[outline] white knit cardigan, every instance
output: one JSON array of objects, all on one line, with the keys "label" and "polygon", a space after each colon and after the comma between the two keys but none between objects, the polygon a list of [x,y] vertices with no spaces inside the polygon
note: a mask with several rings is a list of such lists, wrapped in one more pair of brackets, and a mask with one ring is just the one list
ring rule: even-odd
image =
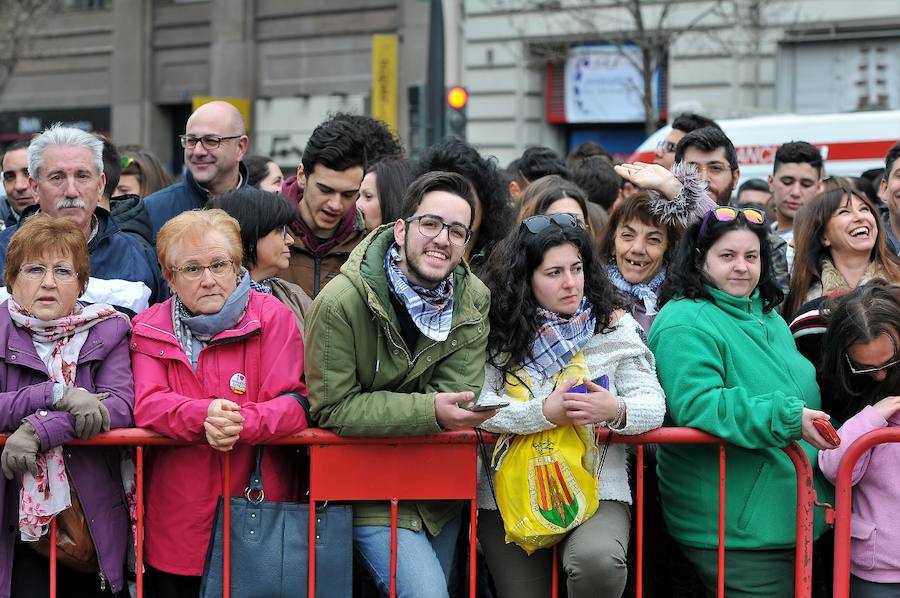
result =
[{"label": "white knit cardigan", "polygon": [[[609,390],[625,401],[626,409],[626,425],[615,432],[625,435],[639,434],[662,426],[665,410],[665,397],[656,375],[655,359],[643,340],[640,325],[627,313],[620,316],[610,332],[594,335],[583,348],[587,366],[592,379],[605,374],[609,377]],[[509,401],[510,405],[499,410],[496,415],[479,426],[489,432],[527,434],[550,429],[556,426],[544,417],[541,404],[554,390],[553,378],[534,383],[532,390],[533,396],[527,401],[518,401],[504,395],[504,387],[499,370],[486,363],[485,380],[479,402]],[[626,445],[610,443],[599,477],[599,495],[601,500],[615,500],[630,504],[632,500],[627,477]],[[480,508],[497,509],[486,476],[487,468],[479,461],[478,503]],[[489,456],[493,447],[488,447]]]}]

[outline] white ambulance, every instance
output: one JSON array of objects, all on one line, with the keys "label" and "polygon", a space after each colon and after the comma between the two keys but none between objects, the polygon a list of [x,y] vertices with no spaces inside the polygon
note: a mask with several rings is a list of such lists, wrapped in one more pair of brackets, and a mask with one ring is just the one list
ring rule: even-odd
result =
[{"label": "white ambulance", "polygon": [[[736,147],[742,182],[752,178],[764,179],[772,173],[775,154],[779,146],[788,141],[808,141],[819,148],[825,161],[825,175],[856,176],[869,169],[884,167],[884,158],[891,146],[900,141],[900,111],[874,111],[869,112],[808,115],[788,114],[716,121]],[[653,162],[658,143],[666,137],[672,127],[666,126],[647,138],[632,155],[629,161]]]}]

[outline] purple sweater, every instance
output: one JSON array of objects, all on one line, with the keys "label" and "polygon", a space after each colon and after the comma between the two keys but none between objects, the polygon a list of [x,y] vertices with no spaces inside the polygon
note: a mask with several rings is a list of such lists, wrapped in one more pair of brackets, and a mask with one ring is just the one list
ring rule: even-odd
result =
[{"label": "purple sweater", "polygon": [[[45,451],[75,438],[74,419],[68,412],[52,410],[52,382],[29,334],[12,323],[5,301],[0,306],[0,430],[13,432],[24,418],[31,423],[41,440],[41,450]],[[80,499],[97,552],[99,564],[114,592],[124,588],[124,565],[130,525],[120,470],[119,447],[89,447],[71,446],[64,449],[65,464]],[[128,325],[120,318],[102,321],[90,329],[80,354],[76,371],[76,384],[91,392],[109,392],[110,396],[103,403],[109,410],[111,428],[130,427],[133,423],[134,392],[128,345]],[[19,484],[0,475],[0,511],[2,518],[0,529],[0,598],[9,598],[14,547],[16,542]]]},{"label": "purple sweater", "polygon": [[[861,456],[854,467],[851,478],[854,488],[852,496],[851,539],[851,571],[853,575],[868,581],[880,583],[900,583],[900,527],[897,523],[900,518],[900,481],[897,477],[900,460],[900,443],[886,443],[872,447]],[[841,438],[841,446],[837,449],[820,451],[818,457],[820,469],[830,481],[834,484],[841,458],[848,447],[861,436],[870,431],[881,428],[900,425],[900,413],[894,414],[888,422],[870,405],[841,425],[838,433]]]}]

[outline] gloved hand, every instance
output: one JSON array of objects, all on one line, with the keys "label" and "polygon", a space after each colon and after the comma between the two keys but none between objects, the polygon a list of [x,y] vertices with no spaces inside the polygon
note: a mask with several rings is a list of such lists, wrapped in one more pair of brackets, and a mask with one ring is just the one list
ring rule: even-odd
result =
[{"label": "gloved hand", "polygon": [[9,479],[13,479],[16,473],[31,472],[33,476],[37,474],[36,457],[40,450],[40,440],[32,425],[26,421],[22,423],[16,431],[8,437],[0,457],[0,463],[4,475]]},{"label": "gloved hand", "polygon": [[82,439],[90,439],[97,435],[101,430],[108,431],[110,426],[109,413],[101,401],[108,397],[110,393],[91,393],[81,388],[67,387],[62,398],[55,405],[56,410],[66,410],[75,417],[75,431],[77,436]]}]

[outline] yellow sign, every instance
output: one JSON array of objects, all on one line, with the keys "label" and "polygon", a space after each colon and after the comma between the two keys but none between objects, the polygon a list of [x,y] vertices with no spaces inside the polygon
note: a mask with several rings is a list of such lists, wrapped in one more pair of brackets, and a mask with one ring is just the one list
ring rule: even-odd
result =
[{"label": "yellow sign", "polygon": [[249,132],[252,123],[251,119],[250,102],[250,98],[230,97],[200,96],[194,96],[192,99],[192,112],[196,111],[202,105],[215,101],[223,101],[233,105],[241,114],[247,131]]},{"label": "yellow sign", "polygon": [[398,36],[391,34],[374,34],[372,38],[372,78],[371,107],[372,117],[386,123],[392,131],[396,133],[398,125]]}]

